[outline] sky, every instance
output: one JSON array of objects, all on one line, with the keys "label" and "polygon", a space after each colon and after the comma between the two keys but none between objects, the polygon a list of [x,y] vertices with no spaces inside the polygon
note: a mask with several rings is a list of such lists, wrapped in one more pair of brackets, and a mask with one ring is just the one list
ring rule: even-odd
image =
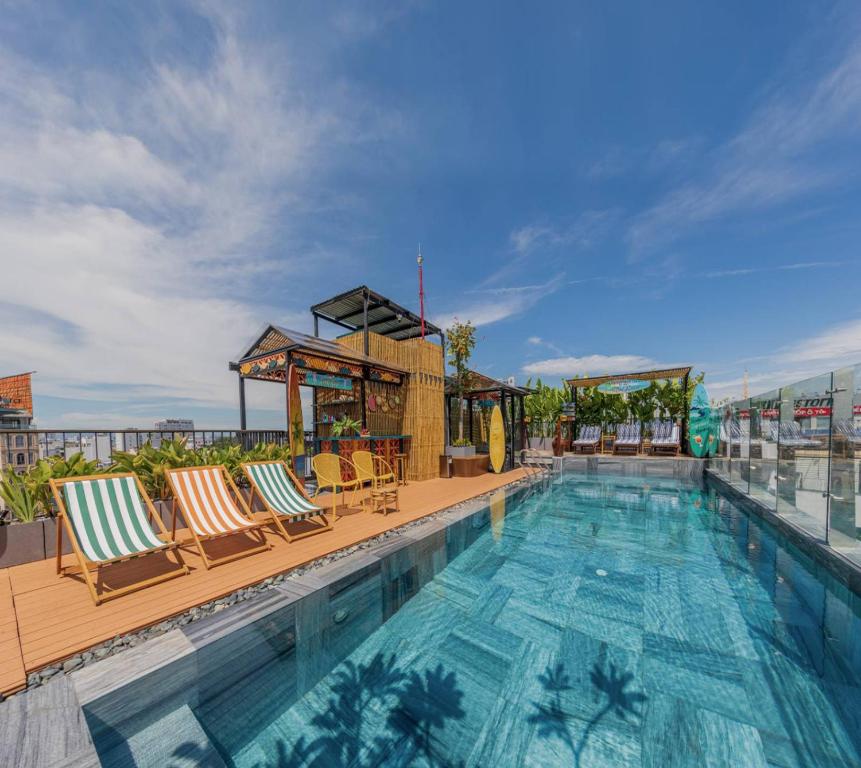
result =
[{"label": "sky", "polygon": [[[473,367],[491,376],[559,382],[564,376],[624,372],[671,363],[703,370],[712,397],[740,397],[745,369],[752,393],[861,360],[861,161],[861,5],[820,0],[691,3],[483,2],[94,2],[0,2],[0,376],[34,369],[35,410],[39,427],[147,427],[160,418],[193,418],[199,428],[237,426],[237,381],[226,367],[268,322],[310,332],[310,304],[362,284],[417,310],[416,251],[422,245],[428,318],[438,324],[471,320],[479,329]],[[281,388],[254,382],[248,385],[249,426],[278,428],[284,420]]]}]

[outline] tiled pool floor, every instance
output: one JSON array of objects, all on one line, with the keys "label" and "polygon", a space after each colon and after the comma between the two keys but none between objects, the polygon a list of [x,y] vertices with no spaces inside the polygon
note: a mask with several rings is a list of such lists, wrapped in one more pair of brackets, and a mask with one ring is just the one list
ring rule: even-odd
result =
[{"label": "tiled pool floor", "polygon": [[319,683],[291,706],[274,664],[230,693],[230,708],[223,699],[200,707],[196,714],[222,754],[237,767],[336,766],[746,766],[858,766],[861,737],[861,627],[853,601],[834,585],[820,582],[766,530],[717,496],[665,481],[580,478],[506,511],[497,508],[485,533]]}]

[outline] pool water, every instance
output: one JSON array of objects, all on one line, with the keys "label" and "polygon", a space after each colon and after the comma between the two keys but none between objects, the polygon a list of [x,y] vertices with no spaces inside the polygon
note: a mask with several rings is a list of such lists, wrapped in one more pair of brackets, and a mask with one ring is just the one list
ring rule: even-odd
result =
[{"label": "pool water", "polygon": [[664,479],[567,477],[546,492],[516,503],[495,502],[479,537],[381,625],[354,643],[355,649],[300,697],[286,692],[279,662],[195,708],[195,716],[226,764],[242,768],[318,766],[714,766],[861,766],[861,623],[856,598],[812,567],[773,532],[712,491]]}]

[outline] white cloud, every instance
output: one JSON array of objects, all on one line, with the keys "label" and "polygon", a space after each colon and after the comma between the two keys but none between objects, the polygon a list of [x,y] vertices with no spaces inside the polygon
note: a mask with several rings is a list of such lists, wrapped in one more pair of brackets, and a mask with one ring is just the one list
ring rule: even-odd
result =
[{"label": "white cloud", "polygon": [[[233,405],[236,397],[235,375],[227,372],[227,362],[264,321],[307,323],[301,291],[293,293],[300,307],[274,308],[256,295],[262,274],[299,280],[313,268],[291,244],[292,231],[305,209],[316,204],[307,180],[344,145],[367,139],[386,121],[366,120],[360,133],[352,122],[363,110],[352,103],[348,88],[341,82],[332,94],[317,91],[310,102],[284,74],[284,50],[277,69],[264,48],[246,44],[233,17],[204,9],[213,31],[215,46],[202,69],[141,55],[138,78],[75,70],[47,72],[11,55],[0,56],[0,103],[5,104],[0,134],[0,248],[4,289],[0,298],[0,371],[36,369],[36,394],[124,402],[130,411],[133,397],[170,397],[203,407]],[[279,256],[269,255],[277,238]],[[319,259],[316,268],[332,267]]]},{"label": "white cloud", "polygon": [[811,337],[799,341],[781,350],[775,358],[784,363],[821,363],[823,372],[834,366],[861,363],[861,318],[853,320],[837,325]]},{"label": "white cloud", "polygon": [[443,329],[448,328],[454,321],[470,322],[477,327],[494,323],[526,311],[542,299],[552,294],[564,284],[564,273],[553,277],[545,283],[537,285],[486,288],[467,292],[470,294],[484,296],[467,304],[456,311],[435,316],[432,321]]},{"label": "white cloud", "polygon": [[751,267],[717,270],[706,272],[701,276],[710,279],[749,275],[755,273],[785,271],[795,271],[799,270],[831,268],[845,265],[844,262],[836,261],[818,261],[814,262],[802,262],[779,265],[768,267]]},{"label": "white cloud", "polygon": [[569,377],[587,375],[598,375],[622,373],[658,368],[663,366],[650,358],[636,355],[605,355],[596,354],[579,357],[575,356],[562,356],[533,362],[523,365],[522,369],[525,374],[532,375],[551,375]]},{"label": "white cloud", "polygon": [[[784,346],[774,353],[744,360],[749,369],[748,381],[750,394],[754,395],[824,374],[842,367],[861,363],[861,319],[854,319],[831,327],[811,336],[799,338],[794,344]],[[742,397],[744,382],[743,375],[739,372],[729,378],[712,379],[708,377],[706,381],[710,395],[717,398],[728,396],[735,400]]]},{"label": "white cloud", "polygon": [[540,248],[574,247],[584,249],[589,247],[604,234],[618,213],[615,209],[587,210],[576,216],[574,220],[566,225],[551,225],[547,223],[534,223],[512,231],[509,236],[510,243],[514,252],[520,256],[526,255]]},{"label": "white cloud", "polygon": [[[701,179],[689,181],[669,193],[653,207],[635,218],[628,236],[635,253],[647,251],[672,241],[691,228],[729,214],[771,207],[802,196],[845,178],[852,166],[836,162],[841,141],[856,146],[858,130],[861,125],[861,42],[856,37],[836,63],[803,93],[790,93],[778,88],[753,115],[747,125],[733,138],[714,152],[710,171]],[[826,158],[815,157],[816,150],[829,149]]]}]

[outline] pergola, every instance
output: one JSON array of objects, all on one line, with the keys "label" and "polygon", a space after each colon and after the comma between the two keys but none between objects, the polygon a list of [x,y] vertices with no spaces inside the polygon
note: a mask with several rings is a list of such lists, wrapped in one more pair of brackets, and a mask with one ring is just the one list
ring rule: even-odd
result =
[{"label": "pergola", "polygon": [[[526,432],[524,404],[524,398],[536,390],[510,384],[470,370],[468,374],[469,385],[463,395],[467,405],[468,434],[470,442],[474,442],[474,424],[473,415],[475,401],[491,400],[499,404],[509,434],[506,449],[507,460],[512,467],[515,451],[515,422],[519,422],[519,446],[526,446]],[[446,377],[445,398],[446,425],[450,425],[452,400],[457,398],[454,377]]]},{"label": "pergola", "polygon": [[[239,381],[240,424],[243,431],[246,426],[245,379],[284,383],[287,423],[291,424],[288,379],[289,366],[293,363],[301,372],[301,383],[311,387],[337,384],[337,379],[357,379],[361,381],[379,381],[400,385],[408,373],[402,368],[355,351],[342,344],[269,324],[239,356],[236,361],[229,363],[229,369],[238,373]],[[363,427],[366,417],[363,398],[362,407]]]},{"label": "pergola", "polygon": [[[689,375],[692,370],[691,366],[658,369],[620,374],[611,374],[599,376],[567,379],[567,384],[572,389],[574,406],[574,419],[575,437],[577,422],[576,409],[578,389],[595,387],[608,382],[619,382],[635,380],[639,381],[678,380],[682,385],[686,399],[688,395]],[[682,426],[681,435],[685,436],[687,425],[687,408],[682,414]],[[687,449],[683,438],[682,443],[682,449],[685,453]]]},{"label": "pergola", "polygon": [[367,335],[369,331],[399,341],[420,337],[424,325],[424,335],[439,335],[444,350],[445,336],[441,329],[418,316],[400,305],[365,286],[361,286],[313,305],[310,309],[314,319],[314,333],[316,337],[319,333],[319,319],[324,319],[351,332],[362,330],[365,335],[365,353],[368,353]]}]

